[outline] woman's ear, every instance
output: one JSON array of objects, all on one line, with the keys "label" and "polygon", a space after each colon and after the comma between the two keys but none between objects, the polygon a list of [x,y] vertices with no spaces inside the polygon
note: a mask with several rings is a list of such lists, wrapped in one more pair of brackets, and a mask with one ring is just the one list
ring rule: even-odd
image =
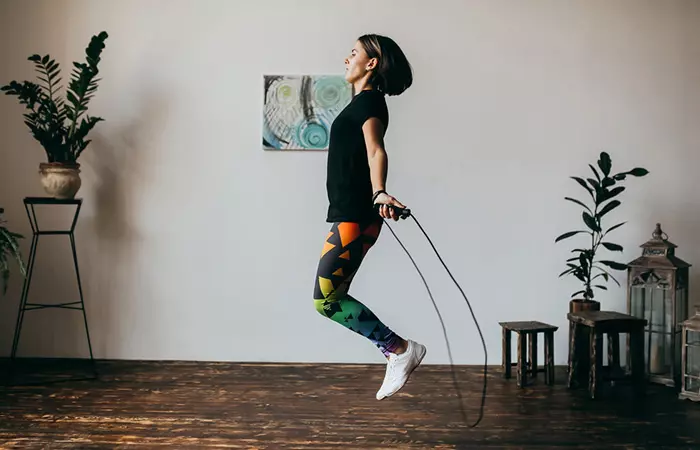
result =
[{"label": "woman's ear", "polygon": [[372,58],[368,61],[367,66],[367,70],[372,70],[376,68],[378,63],[378,62],[377,58]]}]

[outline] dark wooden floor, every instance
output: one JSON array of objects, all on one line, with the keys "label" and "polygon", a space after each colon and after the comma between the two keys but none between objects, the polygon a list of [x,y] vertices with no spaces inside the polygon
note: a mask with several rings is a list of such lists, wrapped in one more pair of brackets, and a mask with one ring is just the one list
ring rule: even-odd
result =
[{"label": "dark wooden floor", "polygon": [[[670,389],[652,386],[645,401],[633,401],[627,387],[605,392],[604,400],[589,401],[584,392],[566,390],[562,368],[557,370],[557,386],[545,387],[541,377],[537,385],[518,391],[513,380],[502,380],[499,368],[490,368],[488,396],[483,422],[473,430],[461,422],[458,399],[448,366],[420,366],[408,384],[397,396],[380,402],[373,397],[383,378],[383,365],[314,365],[99,361],[99,380],[51,382],[56,376],[88,373],[79,367],[50,361],[23,362],[12,378],[23,385],[9,385],[7,361],[1,363],[5,385],[0,387],[0,449],[202,448],[291,449],[341,448],[346,449],[422,449],[483,448],[487,449],[550,448],[623,449],[700,448],[700,405],[678,400]],[[479,367],[459,367],[457,377],[470,422],[476,419],[481,393],[481,375]]]}]

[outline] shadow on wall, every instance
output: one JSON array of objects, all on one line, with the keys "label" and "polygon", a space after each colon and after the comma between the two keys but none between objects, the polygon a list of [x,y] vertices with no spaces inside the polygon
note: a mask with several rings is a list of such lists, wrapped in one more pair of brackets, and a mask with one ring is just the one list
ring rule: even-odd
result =
[{"label": "shadow on wall", "polygon": [[153,176],[149,171],[156,165],[156,161],[148,161],[149,157],[155,158],[150,137],[163,126],[165,108],[164,97],[151,94],[138,97],[142,103],[133,117],[121,126],[110,128],[108,133],[94,133],[90,154],[85,159],[85,163],[92,171],[94,195],[92,217],[85,221],[85,228],[89,231],[90,243],[83,248],[89,270],[86,303],[94,354],[98,358],[117,356],[125,352],[123,346],[128,344],[131,325],[128,319],[148,305],[137,305],[138,299],[149,298],[148,279],[135,278],[133,274],[141,273],[139,265],[149,263],[140,260],[135,252],[143,238],[138,229],[141,193],[147,189]]}]

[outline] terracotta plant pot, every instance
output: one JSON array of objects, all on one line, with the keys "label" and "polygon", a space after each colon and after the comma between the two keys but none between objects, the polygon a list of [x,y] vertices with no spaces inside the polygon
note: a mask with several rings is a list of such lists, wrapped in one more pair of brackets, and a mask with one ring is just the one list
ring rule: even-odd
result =
[{"label": "terracotta plant pot", "polygon": [[81,186],[80,172],[78,163],[71,164],[67,163],[41,163],[39,171],[42,185],[46,193],[50,196],[59,199],[73,199]]},{"label": "terracotta plant pot", "polygon": [[594,311],[600,311],[600,302],[593,300],[578,299],[570,300],[570,305],[569,312]]}]

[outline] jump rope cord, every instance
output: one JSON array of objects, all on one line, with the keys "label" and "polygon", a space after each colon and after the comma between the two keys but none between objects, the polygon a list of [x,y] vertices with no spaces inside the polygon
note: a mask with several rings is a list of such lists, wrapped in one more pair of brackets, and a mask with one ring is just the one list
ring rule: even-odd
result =
[{"label": "jump rope cord", "polygon": [[[438,258],[451,278],[462,294],[467,304],[481,339],[485,358],[483,372],[484,376],[483,381],[483,388],[479,416],[475,423],[469,427],[475,427],[482,421],[486,396],[487,384],[487,364],[488,358],[486,344],[480,327],[474,313],[471,305],[466,295],[440,256],[437,250],[428,235],[412,213],[410,215],[423,233],[435,252]],[[446,342],[450,363],[453,382],[457,391],[460,404],[460,410],[463,420],[467,423],[466,413],[464,408],[461,394],[456,377],[449,340],[447,335],[446,328],[439,310],[426,281],[424,277],[413,258],[391,227],[385,218],[384,221],[400,245],[409,257],[424,283],[432,302],[442,326],[443,332]]]}]

